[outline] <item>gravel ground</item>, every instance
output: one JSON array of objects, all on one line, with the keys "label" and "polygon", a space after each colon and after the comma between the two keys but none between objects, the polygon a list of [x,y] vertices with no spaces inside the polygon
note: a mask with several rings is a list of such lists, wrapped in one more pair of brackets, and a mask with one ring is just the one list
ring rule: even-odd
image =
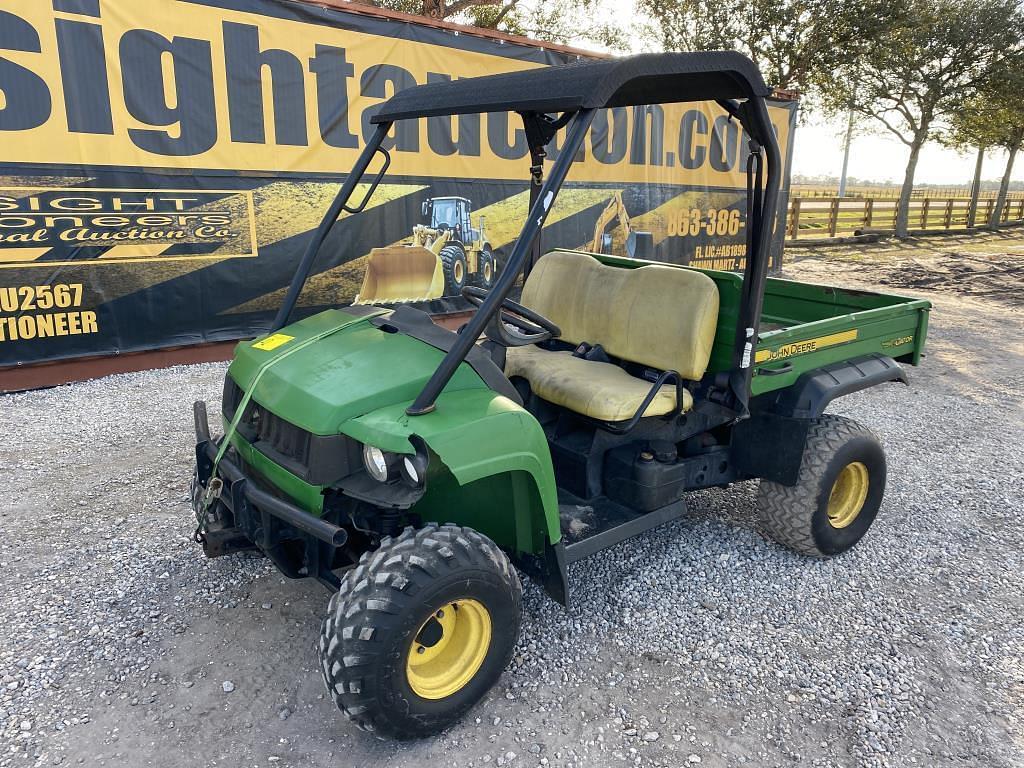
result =
[{"label": "gravel ground", "polygon": [[[217,766],[457,765],[462,766],[589,766],[602,765],[1023,766],[1024,755],[1024,499],[1023,324],[1019,308],[1002,301],[921,289],[936,302],[927,363],[910,371],[911,387],[885,386],[844,399],[834,407],[877,431],[889,455],[889,484],[879,520],[859,547],[832,562],[808,561],[762,539],[755,524],[756,483],[693,494],[691,515],[573,567],[577,605],[568,613],[526,582],[524,633],[511,670],[466,721],[436,739],[404,744],[377,741],[347,725],[324,694],[313,652],[326,593],[317,584],[284,581],[263,559],[247,554],[207,562],[189,539],[193,524],[187,498],[192,444],[190,402],[199,396],[217,406],[224,365],[202,365],[129,375],[0,398],[1,458],[10,491],[0,506],[0,765]],[[792,276],[831,274],[837,267],[814,256],[792,268]],[[852,261],[839,283],[857,284],[857,266]]]}]

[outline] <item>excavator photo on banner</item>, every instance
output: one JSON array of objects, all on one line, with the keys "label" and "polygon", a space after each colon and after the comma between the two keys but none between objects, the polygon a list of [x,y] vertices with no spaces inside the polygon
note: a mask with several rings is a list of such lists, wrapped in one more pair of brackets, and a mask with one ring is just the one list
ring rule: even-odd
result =
[{"label": "excavator photo on banner", "polygon": [[618,220],[624,236],[625,244],[625,253],[616,255],[624,255],[630,258],[649,259],[654,258],[654,241],[652,232],[634,231],[620,191],[615,191],[605,208],[599,216],[595,224],[593,238],[588,248],[585,244],[582,248],[596,253],[613,254],[613,230],[608,230],[609,225]]}]

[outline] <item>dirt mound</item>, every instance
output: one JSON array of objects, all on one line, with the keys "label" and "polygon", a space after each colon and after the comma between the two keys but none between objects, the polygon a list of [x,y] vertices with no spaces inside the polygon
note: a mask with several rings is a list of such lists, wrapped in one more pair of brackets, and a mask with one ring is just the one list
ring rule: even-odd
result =
[{"label": "dirt mound", "polygon": [[1013,230],[968,235],[900,240],[890,239],[872,243],[791,249],[785,254],[783,275],[790,279],[915,295],[926,292],[944,295],[948,299],[954,297],[994,300],[1015,310],[1024,309],[1024,232]]},{"label": "dirt mound", "polygon": [[948,291],[963,295],[994,299],[1019,307],[1024,307],[1024,260],[1018,255],[1004,254],[980,255],[952,252],[941,257],[924,260],[920,259],[890,263],[870,263],[871,277],[876,283],[900,289],[919,289]]}]

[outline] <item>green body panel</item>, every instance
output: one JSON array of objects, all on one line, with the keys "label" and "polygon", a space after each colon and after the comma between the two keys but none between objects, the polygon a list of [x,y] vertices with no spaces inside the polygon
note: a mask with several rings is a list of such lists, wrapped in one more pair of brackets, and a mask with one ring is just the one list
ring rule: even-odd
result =
[{"label": "green body panel", "polygon": [[[454,521],[482,532],[507,550],[542,555],[546,540],[557,542],[561,535],[556,519],[547,518],[540,513],[544,506],[533,478],[521,471],[499,473],[462,486],[450,473],[432,479],[428,495],[414,508],[423,520],[441,522]],[[552,534],[552,523],[556,529]]]},{"label": "green body panel", "polygon": [[[384,332],[370,323],[370,317],[355,317],[343,311],[327,310],[285,328],[280,332],[295,338],[271,351],[264,351],[254,346],[261,341],[239,343],[228,373],[244,391],[248,391],[259,370],[267,361],[287,354],[292,347],[311,337],[338,328],[336,332],[268,368],[257,384],[252,398],[266,409],[287,421],[317,435],[336,435],[342,423],[386,405],[413,400],[443,358],[443,352],[406,335]],[[446,391],[486,388],[483,382],[465,362],[456,372]]]},{"label": "green body panel", "polygon": [[[775,360],[756,361],[752,386],[754,396],[790,386],[803,374],[836,362],[877,352],[913,365],[919,364],[925,345],[930,302],[896,295],[867,292],[772,278],[766,281],[757,352],[783,354]],[[708,369],[711,373],[730,370],[732,361],[743,277],[736,273],[686,267],[701,272],[712,278],[718,287],[720,300],[719,321]],[[590,254],[604,263],[619,267],[635,268],[654,262],[604,255]],[[761,370],[784,368],[788,372],[773,376],[759,375]],[[837,342],[822,338],[845,335],[857,337]]]},{"label": "green body panel", "polygon": [[[445,353],[410,336],[386,332],[370,323],[371,316],[359,317],[334,309],[301,321],[279,331],[290,339],[270,351],[258,348],[265,338],[239,344],[228,373],[245,392],[254,386],[251,399],[277,416],[318,436],[343,434],[393,453],[413,453],[412,435],[422,439],[441,466],[430,470],[427,493],[412,511],[425,519],[465,524],[488,534],[505,549],[542,553],[546,541],[557,542],[560,536],[556,486],[548,445],[539,423],[526,410],[488,388],[467,363],[460,366],[431,413],[413,418],[404,413],[443,358]],[[236,433],[230,443],[255,472],[313,515],[323,514],[323,487],[309,484],[271,461]],[[317,336],[322,336],[302,350],[296,347]]]},{"label": "green body panel", "polygon": [[[514,402],[487,389],[455,392],[446,389],[437,401],[434,412],[412,418],[404,412],[411,400],[385,407],[342,424],[341,431],[357,440],[391,451],[409,453],[414,450],[409,438],[415,434],[430,448],[459,486],[466,488],[490,478],[502,478],[491,485],[491,491],[472,504],[467,500],[454,501],[450,484],[429,477],[427,495],[413,510],[420,514],[444,514],[424,519],[459,522],[487,533],[498,528],[496,541],[505,548],[534,552],[542,551],[545,537],[553,543],[560,539],[557,493],[548,442],[537,420]],[[524,485],[524,477],[533,481]]]}]

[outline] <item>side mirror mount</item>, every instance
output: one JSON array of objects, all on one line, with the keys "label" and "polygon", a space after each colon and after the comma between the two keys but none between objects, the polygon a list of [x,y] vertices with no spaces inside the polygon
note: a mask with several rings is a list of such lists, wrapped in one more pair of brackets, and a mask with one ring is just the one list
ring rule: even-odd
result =
[{"label": "side mirror mount", "polygon": [[429,218],[431,211],[431,202],[428,200],[424,200],[421,205],[421,214],[424,219]]}]

